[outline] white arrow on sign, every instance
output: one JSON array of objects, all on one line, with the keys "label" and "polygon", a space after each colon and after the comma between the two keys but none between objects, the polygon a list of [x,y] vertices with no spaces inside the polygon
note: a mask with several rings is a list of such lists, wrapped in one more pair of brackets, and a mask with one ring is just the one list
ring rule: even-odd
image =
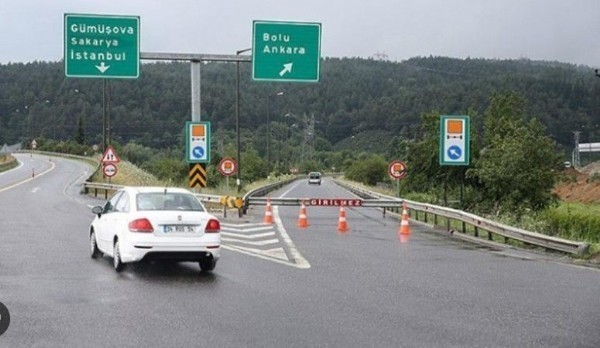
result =
[{"label": "white arrow on sign", "polygon": [[107,72],[106,71],[110,68],[109,64],[107,67],[104,62],[100,62],[102,63],[98,66],[97,64],[96,67],[101,73]]},{"label": "white arrow on sign", "polygon": [[450,152],[453,155],[457,157],[460,157],[460,153],[458,152],[454,149],[450,149],[449,153]]},{"label": "white arrow on sign", "polygon": [[288,63],[283,65],[284,68],[279,72],[279,75],[282,76],[287,73],[292,71],[293,63]]}]

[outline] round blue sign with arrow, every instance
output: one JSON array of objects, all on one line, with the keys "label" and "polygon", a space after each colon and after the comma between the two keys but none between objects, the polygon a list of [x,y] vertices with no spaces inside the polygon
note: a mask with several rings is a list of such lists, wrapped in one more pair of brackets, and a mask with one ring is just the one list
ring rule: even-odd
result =
[{"label": "round blue sign with arrow", "polygon": [[448,148],[447,153],[448,157],[453,160],[457,160],[461,157],[462,153],[462,149],[458,146],[454,145]]},{"label": "round blue sign with arrow", "polygon": [[192,152],[194,157],[197,158],[203,158],[204,156],[204,152],[205,152],[203,147],[197,146],[193,148]]}]

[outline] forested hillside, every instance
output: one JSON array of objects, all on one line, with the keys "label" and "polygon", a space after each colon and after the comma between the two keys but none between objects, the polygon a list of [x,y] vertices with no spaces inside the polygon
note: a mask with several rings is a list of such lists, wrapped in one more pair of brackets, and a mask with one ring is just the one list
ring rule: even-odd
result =
[{"label": "forested hillside", "polygon": [[[573,142],[573,131],[581,131],[581,142],[600,141],[600,81],[591,68],[558,63],[512,60],[454,59],[438,57],[428,57],[396,62],[355,59],[323,59],[320,83],[268,83],[251,81],[250,64],[241,64],[241,124],[244,145],[264,154],[267,117],[271,123],[272,145],[275,150],[286,139],[295,139],[308,151],[342,148],[383,153],[395,136],[413,140],[419,136],[421,113],[434,111],[444,114],[482,113],[489,105],[492,92],[515,91],[526,100],[525,117],[538,119],[546,128],[546,132],[569,152]],[[0,143],[12,144],[34,138],[65,140],[79,140],[87,144],[100,143],[102,135],[102,80],[65,78],[62,62],[35,62],[33,63],[0,65]],[[190,69],[188,63],[144,63],[138,80],[110,80],[110,114],[113,139],[123,143],[133,140],[139,144],[154,148],[181,147],[184,122],[190,119]],[[221,63],[208,63],[202,65],[202,120],[211,121],[213,132],[233,131],[235,127],[235,64]],[[353,148],[353,139],[362,139]]]}]

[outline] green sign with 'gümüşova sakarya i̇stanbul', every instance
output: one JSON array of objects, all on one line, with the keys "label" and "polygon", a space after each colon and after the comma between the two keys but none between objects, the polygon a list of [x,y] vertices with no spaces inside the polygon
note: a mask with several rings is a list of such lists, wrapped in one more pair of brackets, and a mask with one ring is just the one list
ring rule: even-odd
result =
[{"label": "green sign with 'g\u00fcm\u00fc\u015fova sakarya i\u0307stanbul'", "polygon": [[65,75],[69,77],[112,78],[137,78],[139,74],[140,16],[123,16],[80,14],[64,14],[64,53]]}]

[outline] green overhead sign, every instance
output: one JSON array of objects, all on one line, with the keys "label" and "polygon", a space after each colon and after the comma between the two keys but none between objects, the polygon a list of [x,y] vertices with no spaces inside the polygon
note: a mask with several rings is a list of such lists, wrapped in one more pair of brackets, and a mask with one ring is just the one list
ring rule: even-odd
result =
[{"label": "green overhead sign", "polygon": [[263,21],[253,21],[253,79],[265,81],[312,82],[318,82],[319,78],[320,60],[321,23]]},{"label": "green overhead sign", "polygon": [[137,78],[139,74],[139,68],[140,20],[139,16],[123,16],[80,14],[64,14],[64,53],[65,75],[69,77],[112,78]]}]

